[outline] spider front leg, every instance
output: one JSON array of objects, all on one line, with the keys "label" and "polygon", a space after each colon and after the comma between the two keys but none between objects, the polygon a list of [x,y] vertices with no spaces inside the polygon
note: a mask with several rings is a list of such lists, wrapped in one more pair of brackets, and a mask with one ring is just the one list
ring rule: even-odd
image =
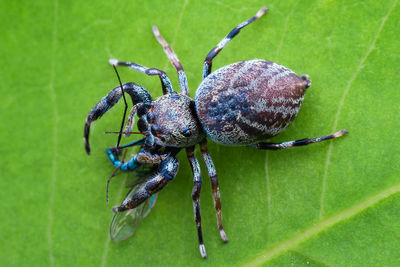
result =
[{"label": "spider front leg", "polygon": [[144,183],[130,199],[124,200],[122,204],[118,206],[113,207],[113,212],[121,212],[127,210],[132,209],[136,207],[142,203],[152,195],[156,193],[166,186],[176,175],[178,170],[179,164],[178,159],[174,156],[170,156],[161,162],[158,167],[158,172]]},{"label": "spider front leg", "polygon": [[[94,106],[87,116],[84,128],[84,139],[85,149],[88,155],[90,152],[90,148],[89,139],[90,127],[92,122],[98,119],[110,109],[118,102],[122,95],[122,91],[120,86],[113,89]],[[152,99],[150,94],[142,87],[132,82],[121,85],[124,92],[130,94],[133,104],[142,103],[151,103]]]},{"label": "spider front leg", "polygon": [[192,169],[194,186],[192,192],[192,196],[194,212],[194,217],[196,224],[198,235],[198,239],[200,252],[202,257],[206,258],[207,256],[204,244],[201,225],[200,200],[200,196],[202,180],[201,177],[200,167],[199,163],[197,159],[194,155],[194,147],[190,147],[185,149]]},{"label": "spider front leg", "polygon": [[259,18],[267,12],[268,10],[267,8],[263,7],[254,16],[248,20],[240,24],[232,30],[231,31],[226,37],[219,42],[217,46],[212,49],[207,56],[204,62],[203,71],[203,79],[205,79],[211,72],[212,65],[212,61],[217,54],[239,33],[242,28],[243,28],[252,22]]},{"label": "spider front leg", "polygon": [[212,191],[217,220],[218,228],[219,229],[221,238],[223,242],[228,242],[228,239],[225,232],[223,228],[222,220],[222,216],[220,196],[219,188],[218,184],[218,180],[215,167],[207,148],[207,142],[205,138],[200,144],[200,148],[202,156],[207,168],[208,175],[211,181]]},{"label": "spider front leg", "polygon": [[139,71],[149,76],[155,76],[155,75],[159,76],[164,94],[174,93],[173,92],[173,91],[170,79],[164,71],[154,68],[148,68],[132,62],[125,62],[119,61],[116,59],[110,59],[109,62],[111,65],[118,66],[123,66],[131,68],[131,69]]}]

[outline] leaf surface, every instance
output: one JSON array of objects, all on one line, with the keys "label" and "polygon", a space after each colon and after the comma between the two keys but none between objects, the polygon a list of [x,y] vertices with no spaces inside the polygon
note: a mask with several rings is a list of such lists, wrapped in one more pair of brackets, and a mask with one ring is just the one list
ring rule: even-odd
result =
[{"label": "leaf surface", "polygon": [[[1,163],[0,262],[2,266],[156,266],[220,265],[373,266],[400,266],[400,221],[398,209],[400,202],[400,74],[399,34],[400,8],[398,0],[378,1],[335,0],[279,1],[172,1],[167,4],[163,1],[0,1],[2,41],[0,45],[0,88],[2,95],[0,134]],[[186,71],[192,96],[201,80],[203,60],[207,54],[232,28],[255,14],[265,4],[269,9],[268,14],[241,31],[214,60],[213,69],[241,60],[260,58],[280,63],[301,75],[307,73],[312,81],[298,117],[286,131],[270,141],[277,142],[320,136],[345,128],[349,130],[349,135],[336,140],[284,151],[261,151],[246,147],[224,147],[209,142],[209,148],[218,172],[225,229],[230,243],[222,244],[217,229],[209,180],[202,165],[203,181],[201,201],[203,231],[208,257],[205,261],[199,255],[191,198],[192,174],[184,153],[179,154],[180,170],[174,181],[158,195],[157,203],[150,214],[139,225],[134,236],[118,244],[110,241],[111,206],[120,202],[127,191],[125,187],[126,173],[115,176],[110,187],[111,205],[105,202],[105,184],[113,169],[103,150],[116,144],[116,137],[102,132],[119,130],[123,107],[119,104],[93,125],[91,133],[92,156],[85,155],[82,140],[84,120],[89,111],[118,81],[108,62],[108,58],[117,58],[165,70],[178,90],[176,72],[151,33],[151,26],[156,25],[178,55]],[[154,98],[161,95],[160,80],[120,67],[122,82],[134,81],[148,89]]]}]

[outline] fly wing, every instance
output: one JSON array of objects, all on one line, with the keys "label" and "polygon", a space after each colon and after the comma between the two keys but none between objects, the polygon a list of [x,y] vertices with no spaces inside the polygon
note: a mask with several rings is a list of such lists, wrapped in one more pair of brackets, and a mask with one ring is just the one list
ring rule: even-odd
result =
[{"label": "fly wing", "polygon": [[[157,194],[154,194],[140,205],[133,209],[128,210],[121,212],[116,213],[113,218],[111,223],[110,230],[110,234],[112,239],[116,242],[123,240],[131,236],[135,231],[137,226],[143,218],[147,216],[156,202]],[[127,195],[124,199],[130,199],[141,187],[147,180],[150,177],[157,171],[157,165],[149,164],[143,164],[136,161],[136,166],[135,170],[129,174],[126,182],[126,186],[131,188]]]},{"label": "fly wing", "polygon": [[140,164],[135,170],[134,172],[129,173],[128,178],[126,181],[126,187],[132,188],[139,184],[143,183],[146,179],[156,172],[157,168],[157,166],[156,165],[146,164]]},{"label": "fly wing", "polygon": [[[154,194],[140,205],[133,209],[127,210],[123,212],[119,212],[115,214],[110,227],[110,234],[112,239],[116,242],[123,240],[131,236],[135,231],[137,226],[142,219],[149,214],[150,211],[155,204],[157,196],[157,194]],[[142,183],[137,184],[130,190],[125,199],[131,198],[139,189],[145,182],[144,180]]]}]

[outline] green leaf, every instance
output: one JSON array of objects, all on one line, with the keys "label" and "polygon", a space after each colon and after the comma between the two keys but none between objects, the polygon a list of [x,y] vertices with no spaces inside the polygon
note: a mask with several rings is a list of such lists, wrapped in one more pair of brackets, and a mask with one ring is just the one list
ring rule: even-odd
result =
[{"label": "green leaf", "polygon": [[[0,262],[2,266],[79,266],[234,265],[400,266],[400,219],[398,209],[400,202],[400,89],[400,38],[398,33],[400,14],[398,0],[378,1],[334,0],[280,1],[169,1],[1,1],[0,85],[2,98],[0,132],[1,165]],[[108,236],[112,205],[119,203],[128,190],[124,187],[127,174],[116,175],[110,186],[111,205],[105,202],[105,184],[113,170],[104,153],[105,148],[115,145],[116,137],[102,132],[119,129],[123,107],[121,103],[94,124],[91,133],[92,155],[86,156],[82,143],[83,125],[89,111],[118,81],[108,62],[108,58],[116,58],[166,70],[177,90],[178,84],[175,71],[152,34],[151,26],[156,25],[178,55],[186,71],[192,96],[201,80],[203,60],[209,51],[235,26],[252,16],[265,4],[269,9],[268,14],[242,30],[215,59],[213,69],[241,60],[259,58],[277,62],[301,74],[308,73],[312,80],[299,115],[287,130],[271,140],[276,142],[321,136],[346,127],[350,134],[339,139],[285,151],[261,151],[246,147],[226,147],[208,143],[219,177],[225,229],[230,241],[226,245],[221,242],[216,224],[209,180],[204,169],[201,203],[203,231],[208,258],[204,261],[199,254],[191,200],[192,174],[184,153],[179,154],[180,170],[174,181],[160,193],[153,211],[139,225],[134,236],[118,244],[113,243]],[[135,81],[149,90],[154,97],[161,95],[160,80],[120,67],[122,82]]]}]

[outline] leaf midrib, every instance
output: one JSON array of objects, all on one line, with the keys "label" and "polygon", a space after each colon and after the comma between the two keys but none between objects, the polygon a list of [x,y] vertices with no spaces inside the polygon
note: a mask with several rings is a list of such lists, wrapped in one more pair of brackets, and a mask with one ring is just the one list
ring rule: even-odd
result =
[{"label": "leaf midrib", "polygon": [[372,207],[382,201],[389,198],[395,194],[400,192],[400,183],[399,183],[384,190],[373,196],[366,199],[358,204],[354,205],[349,208],[326,219],[321,220],[312,226],[308,228],[302,232],[276,245],[272,248],[268,249],[264,251],[255,258],[248,262],[241,265],[242,266],[257,266],[270,260],[292,249],[301,243],[320,233],[329,229],[338,224],[359,214],[363,211]]}]

